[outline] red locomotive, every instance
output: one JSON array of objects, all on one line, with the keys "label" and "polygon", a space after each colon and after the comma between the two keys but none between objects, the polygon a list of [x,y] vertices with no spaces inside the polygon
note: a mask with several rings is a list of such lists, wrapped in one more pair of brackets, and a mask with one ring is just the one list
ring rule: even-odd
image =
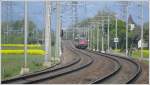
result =
[{"label": "red locomotive", "polygon": [[88,42],[86,38],[84,37],[79,37],[81,38],[76,38],[75,41],[75,47],[78,48],[82,49],[86,49],[88,45]]}]

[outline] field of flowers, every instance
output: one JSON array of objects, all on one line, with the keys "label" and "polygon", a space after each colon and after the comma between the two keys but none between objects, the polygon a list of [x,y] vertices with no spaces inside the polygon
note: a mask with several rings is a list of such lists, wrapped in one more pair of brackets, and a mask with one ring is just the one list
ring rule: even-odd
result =
[{"label": "field of flowers", "polygon": [[[0,50],[0,53],[5,54],[24,54],[24,50]],[[35,50],[31,49],[33,50],[27,50],[27,53],[33,55],[44,55],[45,53],[45,51],[43,50],[33,49]]]}]

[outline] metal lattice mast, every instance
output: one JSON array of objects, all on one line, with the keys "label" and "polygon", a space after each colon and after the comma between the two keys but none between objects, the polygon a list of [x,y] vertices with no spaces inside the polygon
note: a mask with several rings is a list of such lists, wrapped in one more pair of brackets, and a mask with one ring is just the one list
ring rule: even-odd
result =
[{"label": "metal lattice mast", "polygon": [[126,55],[127,57],[129,52],[128,51],[128,6],[129,2],[127,1],[121,3],[123,6],[124,13],[126,17],[125,16],[126,28]]},{"label": "metal lattice mast", "polygon": [[45,59],[44,66],[49,67],[51,66],[51,61],[50,63],[51,58],[50,60],[51,54],[51,36],[50,23],[50,16],[51,10],[50,1],[45,1]]},{"label": "metal lattice mast", "polygon": [[[85,0],[84,2],[84,6],[85,16],[85,20],[87,16],[87,15],[86,2]],[[88,31],[86,27],[86,23],[84,27],[85,31],[85,35],[88,40]]]},{"label": "metal lattice mast", "polygon": [[75,28],[76,30],[74,32],[74,38],[77,32],[77,25],[78,19],[77,8],[78,2],[76,0],[74,3],[74,16],[75,20],[74,18],[75,22]]}]

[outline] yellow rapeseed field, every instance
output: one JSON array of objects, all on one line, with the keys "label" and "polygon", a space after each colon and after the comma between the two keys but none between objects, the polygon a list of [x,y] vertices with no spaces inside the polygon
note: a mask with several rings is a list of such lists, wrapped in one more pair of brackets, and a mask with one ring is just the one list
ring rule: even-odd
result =
[{"label": "yellow rapeseed field", "polygon": [[[24,47],[24,44],[1,44],[1,46],[5,46],[16,47]],[[41,47],[41,45],[39,44],[28,44],[27,47]]]},{"label": "yellow rapeseed field", "polygon": [[[0,50],[0,53],[5,54],[24,54],[24,50]],[[46,51],[37,49],[33,49],[31,50],[27,50],[28,55],[29,54],[36,55],[44,55],[46,53],[44,52]]]}]

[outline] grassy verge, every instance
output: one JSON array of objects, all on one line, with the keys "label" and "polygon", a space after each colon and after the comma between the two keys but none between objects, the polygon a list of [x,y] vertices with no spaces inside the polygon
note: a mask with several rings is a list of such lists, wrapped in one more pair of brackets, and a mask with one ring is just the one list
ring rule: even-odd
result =
[{"label": "grassy verge", "polygon": [[[140,50],[136,50],[138,51],[134,51],[132,54],[133,57],[136,58],[140,58],[141,54],[141,51]],[[145,58],[149,58],[149,50],[144,50],[142,51],[143,53],[143,57]]]},{"label": "grassy verge", "polygon": [[[23,67],[24,63],[24,54],[2,54],[1,61],[1,76],[2,80],[7,79],[14,76],[19,75],[22,67]],[[28,63],[27,64],[28,68],[29,66],[30,72],[31,72],[45,68],[43,66],[44,59],[44,55],[28,55],[27,60]],[[52,57],[54,57],[55,52],[55,48],[53,45],[52,47]],[[16,47],[10,48],[10,47],[6,49],[14,49],[12,48],[19,49],[24,49],[22,48],[17,48],[19,47],[14,48]],[[57,63],[59,61],[54,61],[53,59],[52,64],[54,64],[53,62]],[[42,49],[41,47],[40,49]]]},{"label": "grassy verge", "polygon": [[[24,55],[2,55],[1,61],[2,61],[1,73],[2,79],[5,79],[19,74],[22,67],[23,67],[24,61]],[[28,55],[27,61],[28,59],[28,65],[30,69],[30,71],[33,71],[44,68],[42,66],[44,60],[44,56],[40,55]]]},{"label": "grassy verge", "polygon": [[[132,57],[136,58],[140,58],[141,54],[141,51],[140,50],[136,50],[138,51],[133,51],[131,55]],[[142,51],[143,53],[143,57],[145,58],[149,58],[149,50],[144,50]],[[115,49],[112,51],[120,53],[123,53],[119,51],[121,50],[119,49],[115,50]]]}]

